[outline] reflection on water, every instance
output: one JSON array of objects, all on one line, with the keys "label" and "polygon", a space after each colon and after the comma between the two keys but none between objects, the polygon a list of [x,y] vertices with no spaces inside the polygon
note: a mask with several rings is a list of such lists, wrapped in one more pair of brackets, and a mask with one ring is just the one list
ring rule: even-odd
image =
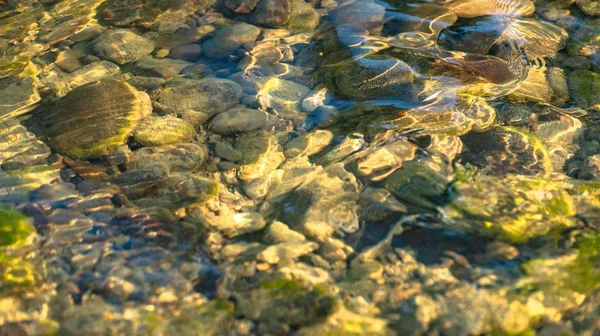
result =
[{"label": "reflection on water", "polygon": [[600,110],[600,6],[595,0],[386,0],[0,0],[0,335],[79,334],[299,335],[538,334],[593,334],[599,332],[600,243],[600,140],[597,114]]}]

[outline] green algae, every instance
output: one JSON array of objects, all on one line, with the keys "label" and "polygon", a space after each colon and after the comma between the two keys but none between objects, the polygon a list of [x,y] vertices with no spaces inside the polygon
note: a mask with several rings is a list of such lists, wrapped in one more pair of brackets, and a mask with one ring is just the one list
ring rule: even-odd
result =
[{"label": "green algae", "polygon": [[12,257],[0,254],[0,293],[7,294],[13,294],[31,291],[38,282],[38,272],[34,264],[29,261],[24,259],[21,257]]},{"label": "green algae", "polygon": [[285,279],[280,279],[278,280],[266,280],[261,283],[261,288],[272,291],[275,291],[280,293],[291,298],[302,296],[305,292],[305,288],[297,281]]},{"label": "green algae", "polygon": [[0,209],[0,248],[4,248],[23,245],[27,240],[35,231],[31,221],[28,217],[16,211],[3,209]]},{"label": "green algae", "polygon": [[574,201],[563,187],[553,181],[519,175],[507,175],[502,178],[497,178],[485,175],[479,175],[474,178],[465,179],[466,174],[462,174],[461,179],[454,183],[453,190],[454,197],[448,206],[443,210],[446,217],[452,222],[452,226],[464,231],[476,233],[504,240],[513,243],[525,243],[534,238],[558,239],[560,233],[567,228],[574,226],[576,210]]}]

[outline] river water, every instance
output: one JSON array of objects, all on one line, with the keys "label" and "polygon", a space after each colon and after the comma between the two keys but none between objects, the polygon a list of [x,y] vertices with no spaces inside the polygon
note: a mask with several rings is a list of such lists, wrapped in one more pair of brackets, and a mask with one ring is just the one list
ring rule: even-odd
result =
[{"label": "river water", "polygon": [[596,0],[87,0],[0,0],[0,335],[595,335],[600,332],[600,114],[600,3]]}]

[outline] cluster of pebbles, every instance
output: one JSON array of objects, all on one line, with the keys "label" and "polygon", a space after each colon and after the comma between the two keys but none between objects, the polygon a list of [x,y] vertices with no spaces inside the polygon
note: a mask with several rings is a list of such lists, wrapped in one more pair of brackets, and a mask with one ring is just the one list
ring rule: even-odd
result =
[{"label": "cluster of pebbles", "polygon": [[13,335],[395,335],[446,334],[591,335],[600,332],[600,125],[600,4],[594,0],[453,0],[406,3],[398,0],[0,0],[0,334]]}]

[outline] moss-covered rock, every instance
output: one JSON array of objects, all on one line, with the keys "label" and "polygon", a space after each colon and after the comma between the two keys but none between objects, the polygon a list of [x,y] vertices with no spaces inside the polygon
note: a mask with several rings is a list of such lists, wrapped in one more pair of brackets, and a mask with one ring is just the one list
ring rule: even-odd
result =
[{"label": "moss-covered rock", "polygon": [[411,212],[434,211],[441,205],[445,204],[447,197],[447,189],[451,181],[451,175],[447,167],[436,160],[419,160],[405,163],[403,168],[397,170],[385,179],[384,184],[385,188],[400,200]]},{"label": "moss-covered rock", "polygon": [[309,285],[297,280],[272,278],[262,280],[258,288],[239,292],[235,294],[238,299],[238,311],[248,317],[258,321],[260,328],[280,327],[281,324],[286,325],[305,326],[322,322],[339,309],[339,304],[336,298],[319,287]]},{"label": "moss-covered rock", "polygon": [[98,158],[108,154],[124,143],[128,139],[140,118],[149,114],[151,110],[150,100],[147,94],[138,91],[128,84],[113,80],[104,80],[78,87],[57,102],[40,117],[43,127],[43,133],[48,140],[49,145],[59,152],[74,158],[83,159]]},{"label": "moss-covered rock", "polygon": [[600,238],[597,233],[587,232],[576,237],[575,245],[560,254],[552,254],[532,259],[521,265],[525,275],[517,284],[519,291],[519,296],[527,295],[529,303],[537,305],[539,314],[538,318],[549,318],[554,319],[567,311],[577,309],[584,301],[588,297],[600,288]]},{"label": "moss-covered rock", "polygon": [[519,175],[507,175],[503,177],[496,177],[485,175],[468,176],[464,171],[459,173],[453,188],[453,200],[442,210],[451,223],[451,227],[465,232],[470,232],[505,240],[514,243],[525,243],[533,238],[557,239],[560,232],[575,225],[576,208],[573,199],[561,185],[553,181]]},{"label": "moss-covered rock", "polygon": [[16,211],[3,209],[0,209],[0,249],[8,247],[17,246],[23,244],[35,231],[31,221],[28,217]]},{"label": "moss-covered rock", "polygon": [[171,116],[162,117],[158,116],[151,116],[141,120],[133,133],[134,139],[136,142],[144,146],[157,146],[192,142],[195,132],[195,128],[189,123],[181,119]]},{"label": "moss-covered rock", "polygon": [[600,110],[600,74],[586,70],[578,70],[569,73],[568,80],[568,84],[572,98],[576,104],[586,109]]}]

